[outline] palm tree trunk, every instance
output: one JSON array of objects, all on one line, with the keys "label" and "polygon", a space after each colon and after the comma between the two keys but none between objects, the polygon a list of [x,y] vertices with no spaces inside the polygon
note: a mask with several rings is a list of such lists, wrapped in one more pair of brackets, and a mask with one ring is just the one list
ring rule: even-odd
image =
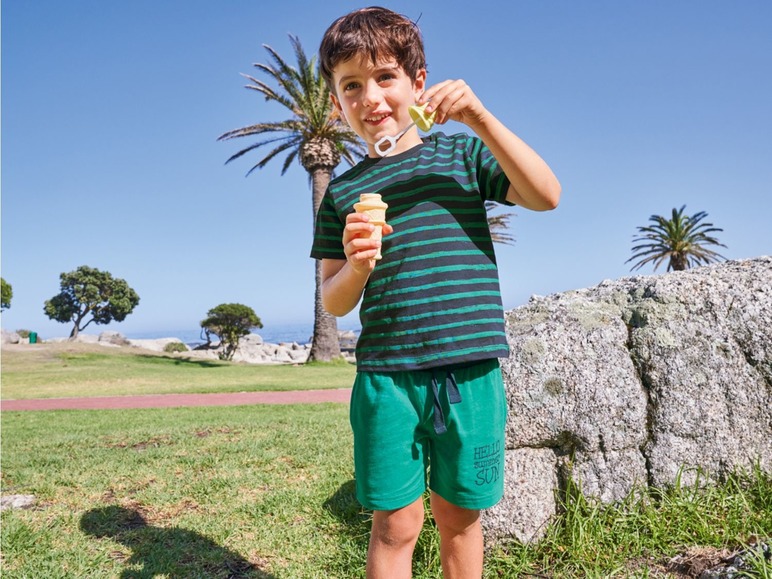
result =
[{"label": "palm tree trunk", "polygon": [[309,360],[320,361],[330,361],[341,356],[340,344],[337,326],[337,319],[322,307],[321,290],[321,261],[316,259],[315,266],[316,273],[315,304],[315,316],[313,338],[311,349],[309,356]]},{"label": "palm tree trunk", "polygon": [[[315,260],[315,274],[314,327],[311,350],[309,354],[309,360],[318,361],[329,361],[341,357],[341,352],[336,317],[324,310],[322,305],[321,286],[322,288],[321,260]],[[317,214],[324,194],[330,181],[332,169],[318,166],[311,171],[313,200],[313,226],[315,226]]]},{"label": "palm tree trunk", "polygon": [[674,271],[685,271],[687,268],[687,260],[685,255],[681,253],[677,253],[670,256],[670,268]]}]

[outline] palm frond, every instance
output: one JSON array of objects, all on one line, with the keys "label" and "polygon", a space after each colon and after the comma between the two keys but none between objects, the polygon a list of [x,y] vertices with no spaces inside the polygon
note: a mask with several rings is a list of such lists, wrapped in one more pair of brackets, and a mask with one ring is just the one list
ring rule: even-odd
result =
[{"label": "palm frond", "polygon": [[490,213],[499,206],[494,202],[490,201],[486,201],[484,205],[488,214],[487,219],[492,242],[510,245],[515,245],[515,239],[513,235],[509,233],[510,223],[510,218],[516,214],[509,212],[501,213],[493,215]]},{"label": "palm frond", "polygon": [[291,120],[267,123],[261,123],[229,131],[220,136],[217,140],[226,140],[239,137],[248,136],[252,136],[266,133],[279,132],[284,132],[292,134],[297,134],[301,126],[298,120],[292,119]]},{"label": "palm frond", "polygon": [[[247,176],[257,169],[261,169],[265,166],[278,155],[288,150],[291,150],[290,155],[296,155],[298,138],[294,138],[283,143],[274,149],[261,160],[257,163],[247,172]],[[282,170],[282,175],[285,173]]]},{"label": "palm frond", "polygon": [[245,154],[258,148],[273,144],[278,142],[282,143],[282,148],[287,143],[296,145],[298,137],[295,135],[286,135],[288,136],[278,137],[255,143],[241,150],[230,157],[226,162],[226,164],[235,159],[239,158]]},{"label": "palm frond", "polygon": [[245,85],[245,88],[256,91],[262,94],[266,101],[273,101],[277,102],[289,110],[293,114],[297,115],[299,110],[297,105],[294,100],[285,95],[279,94],[267,84],[253,77],[244,74],[243,76],[254,83],[251,85]]},{"label": "palm frond", "polygon": [[298,154],[298,149],[296,148],[289,152],[286,158],[281,171],[281,175],[284,175],[291,165],[293,161],[294,161]]}]

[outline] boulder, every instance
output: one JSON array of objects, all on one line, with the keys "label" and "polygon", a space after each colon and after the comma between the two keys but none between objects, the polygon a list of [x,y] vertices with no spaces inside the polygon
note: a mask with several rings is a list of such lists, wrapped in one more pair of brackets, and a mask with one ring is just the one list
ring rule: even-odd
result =
[{"label": "boulder", "polygon": [[1,341],[4,344],[19,344],[21,340],[20,335],[16,332],[7,331],[3,329],[0,331]]},{"label": "boulder", "polygon": [[[233,357],[233,361],[254,364],[276,364],[303,363],[307,361],[310,345],[301,345],[294,343],[273,344],[264,342],[262,337],[256,334],[248,334],[240,339],[238,348]],[[221,351],[220,343],[212,343],[210,347],[203,345],[196,348],[193,353],[197,357],[204,357],[216,359]]]},{"label": "boulder", "polygon": [[358,340],[359,334],[351,330],[343,330],[339,332],[339,341],[341,349],[345,351],[353,351],[355,348]]},{"label": "boulder", "polygon": [[169,337],[168,338],[148,339],[131,339],[127,340],[127,344],[133,347],[158,352],[164,352],[167,345],[171,343],[176,343],[183,344],[189,351],[189,347],[182,342],[179,338]]},{"label": "boulder", "polygon": [[621,500],[637,485],[694,484],[698,471],[715,480],[736,469],[749,469],[755,464],[770,472],[772,464],[772,257],[763,257],[653,276],[636,276],[601,283],[596,287],[531,299],[527,305],[505,313],[511,356],[501,362],[508,400],[505,499],[482,516],[487,538],[513,537],[521,541],[537,540],[556,511],[554,493],[563,493],[572,479],[585,495],[607,502]]},{"label": "boulder", "polygon": [[100,333],[98,337],[98,342],[103,345],[125,346],[129,345],[129,341],[120,333],[116,331],[105,331]]}]

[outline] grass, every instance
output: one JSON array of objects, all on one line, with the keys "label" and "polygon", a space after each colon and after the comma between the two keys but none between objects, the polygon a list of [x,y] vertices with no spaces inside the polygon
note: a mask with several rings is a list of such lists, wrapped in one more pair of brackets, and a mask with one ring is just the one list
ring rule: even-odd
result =
[{"label": "grass", "polygon": [[9,399],[132,395],[178,393],[195,393],[311,389],[348,388],[354,383],[355,367],[347,363],[295,365],[252,365],[191,358],[140,351],[130,348],[108,348],[103,346],[86,344],[52,343],[24,347],[4,346],[2,353],[2,399]]},{"label": "grass", "polygon": [[[712,484],[704,479],[694,487],[682,486],[679,481],[669,489],[638,489],[618,504],[607,505],[585,498],[573,483],[561,501],[562,512],[549,528],[546,537],[537,545],[526,546],[513,544],[499,548],[493,556],[505,576],[540,575],[550,570],[558,576],[575,577],[645,577],[690,576],[688,570],[699,566],[700,562],[716,559],[711,566],[719,563],[721,552],[725,555],[742,546],[754,544],[760,537],[768,542],[772,534],[772,476],[757,467],[750,472],[736,472],[719,484]],[[754,572],[749,577],[769,577],[772,573],[772,562],[756,556]],[[671,565],[669,575],[665,562],[684,552],[689,560],[680,565]],[[673,575],[680,568],[683,575]]]},{"label": "grass", "polygon": [[35,494],[38,503],[35,509],[2,513],[3,577],[114,577],[121,576],[218,577],[269,577],[306,577],[313,568],[344,576],[336,565],[339,541],[356,540],[343,528],[345,517],[366,520],[351,494],[351,452],[345,405],[292,406],[126,411],[86,411],[3,413],[3,493]]},{"label": "grass", "polygon": [[[105,411],[4,412],[2,416],[2,493],[33,494],[38,498],[35,508],[2,513],[2,576],[7,578],[110,577],[363,577],[370,516],[354,499],[351,438],[345,404]],[[546,539],[535,545],[509,544],[490,550],[486,560],[486,577],[666,577],[665,562],[694,546],[732,549],[772,534],[772,478],[758,470],[738,474],[719,485],[637,493],[617,506],[599,505],[571,491],[564,500],[565,511],[549,528]],[[428,516],[415,556],[414,577],[440,578],[437,531]],[[771,565],[760,557],[754,577],[770,577]]]},{"label": "grass", "polygon": [[[259,578],[363,577],[370,517],[354,497],[351,435],[346,404],[2,413],[2,494],[33,494],[37,500],[35,508],[2,512],[0,571],[4,578],[208,577]],[[537,545],[504,544],[487,551],[484,577],[686,577],[704,561],[719,561],[721,555],[772,536],[772,475],[758,469],[736,473],[720,483],[658,490],[638,490],[618,505],[605,505],[586,499],[573,485],[561,497],[562,511]],[[300,374],[281,374],[274,371],[306,370],[305,378],[318,384],[325,379],[350,381],[348,366],[286,367],[246,366],[213,362],[192,364],[170,357],[137,355],[99,348],[79,351],[32,350],[36,358],[11,356],[3,349],[3,388],[20,388],[27,374],[35,374],[52,396],[70,390],[77,395],[94,395],[126,373],[148,385],[169,380],[176,387],[218,388],[221,383],[242,379],[247,386],[282,381],[289,386]],[[441,578],[437,530],[428,514],[414,558],[414,576],[420,579]],[[772,578],[772,564],[757,549],[749,554],[753,567],[746,577]],[[680,565],[667,565],[678,554]]]}]

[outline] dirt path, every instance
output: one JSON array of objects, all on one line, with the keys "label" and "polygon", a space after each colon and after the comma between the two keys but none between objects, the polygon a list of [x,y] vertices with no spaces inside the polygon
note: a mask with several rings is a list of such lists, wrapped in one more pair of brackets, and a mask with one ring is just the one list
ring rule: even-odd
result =
[{"label": "dirt path", "polygon": [[80,409],[116,409],[209,406],[228,406],[258,404],[295,404],[328,402],[349,403],[351,389],[339,389],[257,392],[194,394],[177,394],[105,397],[34,399],[0,401],[0,411],[10,411]]}]

